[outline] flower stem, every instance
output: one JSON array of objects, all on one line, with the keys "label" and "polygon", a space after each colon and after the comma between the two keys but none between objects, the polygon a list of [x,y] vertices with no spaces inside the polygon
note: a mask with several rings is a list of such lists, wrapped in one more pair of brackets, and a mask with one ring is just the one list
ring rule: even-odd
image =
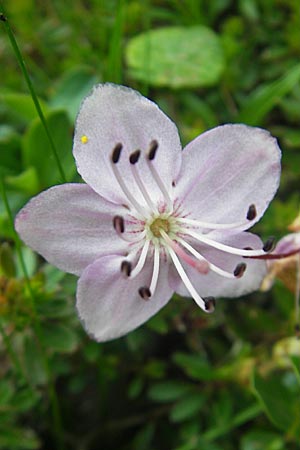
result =
[{"label": "flower stem", "polygon": [[44,128],[46,134],[49,141],[52,152],[60,174],[62,181],[66,183],[66,176],[58,155],[58,153],[54,142],[44,115],[34,88],[32,83],[23,58],[20,50],[9,23],[8,19],[4,13],[2,1],[0,1],[0,5],[1,9],[0,14],[0,19],[3,23],[7,34],[18,62],[21,70],[25,79],[38,115]]},{"label": "flower stem", "polygon": [[1,176],[0,181],[1,192],[5,208],[8,216],[13,237],[15,242],[16,250],[24,276],[24,278],[28,292],[31,305],[33,324],[38,343],[41,349],[41,353],[43,360],[44,369],[47,375],[48,385],[48,395],[50,402],[54,429],[57,442],[56,450],[64,450],[63,431],[60,408],[54,382],[46,352],[43,344],[41,326],[38,315],[37,315],[35,294],[32,288],[31,283],[21,249],[21,242],[18,235],[15,230],[14,225],[14,221],[11,209],[8,200],[5,185],[2,177]]}]

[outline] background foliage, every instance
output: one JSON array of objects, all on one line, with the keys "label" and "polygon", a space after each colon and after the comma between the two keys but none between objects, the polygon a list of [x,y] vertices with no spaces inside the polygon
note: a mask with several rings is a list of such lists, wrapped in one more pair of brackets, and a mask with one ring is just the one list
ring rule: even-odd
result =
[{"label": "background foliage", "polygon": [[[61,180],[51,149],[2,23],[0,38],[1,74],[0,105],[0,175],[4,181],[0,206],[0,359],[0,448],[4,450],[49,449],[96,450],[171,450],[295,450],[300,448],[300,344],[294,335],[294,295],[278,282],[269,293],[258,292],[239,300],[219,299],[214,316],[203,315],[193,301],[177,298],[145,325],[122,339],[100,345],[90,340],[83,331],[74,311],[75,277],[62,273],[44,262],[28,248],[20,247],[11,225],[10,208],[13,216],[30,197]],[[299,33],[300,13],[298,0],[144,0],[69,0],[63,1],[15,0],[3,4],[17,39],[68,180],[79,181],[71,153],[73,125],[80,101],[94,83],[104,81],[122,83],[136,88],[157,102],[179,126],[183,144],[210,127],[229,122],[242,122],[267,128],[278,138],[283,151],[283,173],[279,194],[255,230],[265,239],[271,234],[280,239],[299,210],[300,152],[300,44]]]}]

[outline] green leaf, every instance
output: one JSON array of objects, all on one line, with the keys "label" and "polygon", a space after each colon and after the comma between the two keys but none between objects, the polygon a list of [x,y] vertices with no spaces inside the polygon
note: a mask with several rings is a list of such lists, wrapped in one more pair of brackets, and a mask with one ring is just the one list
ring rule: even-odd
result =
[{"label": "green leaf", "polygon": [[13,251],[11,247],[8,242],[5,242],[0,245],[0,267],[5,275],[8,277],[14,277],[16,274],[16,268]]},{"label": "green leaf", "polygon": [[[27,94],[17,93],[11,92],[13,93],[2,93],[0,97],[2,101],[6,106],[11,113],[18,119],[25,123],[29,123],[38,116],[35,106],[32,99],[31,95]],[[43,112],[46,113],[48,109],[45,103],[39,99],[39,102]]]},{"label": "green leaf", "polygon": [[0,409],[1,411],[1,406],[4,405],[8,404],[13,396],[14,392],[13,386],[12,385],[8,380],[2,379],[0,382]]},{"label": "green leaf", "polygon": [[10,427],[5,427],[5,428],[0,425],[0,448],[4,450],[34,450],[40,448],[40,443],[38,439],[32,430],[24,428]]},{"label": "green leaf", "polygon": [[83,99],[89,92],[92,88],[99,80],[91,71],[88,67],[76,67],[65,74],[60,80],[55,89],[55,92],[50,102],[50,106],[57,109],[62,109],[66,110],[72,123],[75,121],[81,103]]},{"label": "green leaf", "polygon": [[[61,177],[53,156],[49,142],[43,126],[39,119],[35,119],[30,125],[24,137],[22,149],[23,153],[23,158],[25,167],[34,167],[38,175],[41,189],[56,184],[61,181]],[[65,111],[54,111],[46,117],[47,123],[58,153],[59,158],[66,174],[67,180],[70,182],[76,172],[75,165],[71,150],[72,148],[72,132],[69,119]]]},{"label": "green leaf", "polygon": [[253,430],[244,435],[241,440],[241,450],[285,450],[285,445],[284,441],[281,436],[275,433],[263,430]]},{"label": "green leaf", "polygon": [[47,376],[45,368],[43,356],[41,352],[41,348],[33,336],[26,336],[24,341],[23,354],[22,353],[23,359],[24,367],[28,377],[33,385],[45,385],[47,381]]},{"label": "green leaf", "polygon": [[298,63],[283,76],[274,82],[263,85],[257,88],[247,99],[236,119],[237,122],[242,122],[251,125],[259,125],[268,112],[272,110],[287,93],[289,93],[300,80],[300,66]]},{"label": "green leaf", "polygon": [[217,83],[224,67],[224,62],[223,51],[218,36],[209,28],[202,26],[195,26],[191,27],[168,27],[149,31],[141,34],[135,37],[130,40],[126,49],[126,58],[132,77],[134,78],[156,86],[168,86],[174,88],[207,86],[211,86]]},{"label": "green leaf", "polygon": [[20,153],[20,144],[21,140],[19,136],[14,129],[7,125],[0,125],[0,174],[4,174],[4,175],[20,171],[21,169],[21,165],[19,153]]},{"label": "green leaf", "polygon": [[172,356],[176,364],[181,367],[183,371],[193,378],[203,380],[210,380],[216,377],[213,369],[210,366],[207,361],[202,358],[201,355],[193,355],[182,353],[176,353]]},{"label": "green leaf", "polygon": [[148,393],[149,398],[158,402],[169,402],[177,400],[187,394],[191,390],[190,386],[181,382],[173,381],[167,381],[152,385],[149,390]]},{"label": "green leaf", "polygon": [[290,357],[291,361],[296,377],[297,380],[300,387],[300,356],[294,355],[293,355]]},{"label": "green leaf", "polygon": [[56,352],[63,353],[68,353],[73,352],[76,348],[78,344],[78,337],[76,333],[71,329],[61,324],[48,323],[43,325],[42,330],[42,337],[44,345],[51,350]]},{"label": "green leaf", "polygon": [[24,388],[15,394],[15,395],[11,402],[11,406],[17,410],[18,412],[22,412],[22,413],[30,410],[35,406],[40,397],[40,396],[37,392],[33,391],[30,389]]},{"label": "green leaf", "polygon": [[31,196],[36,194],[39,190],[39,182],[38,178],[37,173],[34,167],[30,167],[21,173],[21,174],[13,176],[8,176],[4,179],[8,187],[21,191]]},{"label": "green leaf", "polygon": [[180,422],[188,419],[198,413],[202,408],[205,402],[206,397],[196,393],[191,393],[176,403],[172,409],[170,414],[170,418],[172,422]]},{"label": "green leaf", "polygon": [[37,305],[37,310],[40,315],[49,318],[63,318],[72,315],[73,311],[70,306],[66,299],[62,298],[48,298],[43,301],[40,301]]},{"label": "green leaf", "polygon": [[[280,429],[286,431],[291,431],[295,426],[295,420],[299,422],[299,395],[295,396],[283,383],[280,377],[274,374],[266,380],[254,371],[252,383],[253,388],[256,395],[264,407],[266,413],[271,421]],[[296,413],[298,409],[298,418]],[[298,429],[300,424],[298,423]]]}]

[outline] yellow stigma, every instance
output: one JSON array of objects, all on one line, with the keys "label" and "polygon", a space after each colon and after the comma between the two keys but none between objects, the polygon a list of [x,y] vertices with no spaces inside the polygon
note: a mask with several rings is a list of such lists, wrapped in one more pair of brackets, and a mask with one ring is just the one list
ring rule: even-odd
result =
[{"label": "yellow stigma", "polygon": [[81,137],[81,141],[84,145],[85,144],[88,142],[88,137],[86,135],[82,135]]},{"label": "yellow stigma", "polygon": [[161,236],[160,231],[162,230],[166,232],[167,234],[170,230],[170,225],[168,220],[166,219],[164,219],[158,218],[154,220],[150,226],[150,229],[152,233],[155,237],[159,237]]}]

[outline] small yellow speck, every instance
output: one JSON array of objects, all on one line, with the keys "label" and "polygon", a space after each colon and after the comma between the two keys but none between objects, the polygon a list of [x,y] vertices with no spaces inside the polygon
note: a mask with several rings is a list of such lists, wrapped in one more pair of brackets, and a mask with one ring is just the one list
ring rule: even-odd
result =
[{"label": "small yellow speck", "polygon": [[85,144],[88,142],[88,137],[86,135],[82,135],[81,137],[81,141],[84,145]]}]

